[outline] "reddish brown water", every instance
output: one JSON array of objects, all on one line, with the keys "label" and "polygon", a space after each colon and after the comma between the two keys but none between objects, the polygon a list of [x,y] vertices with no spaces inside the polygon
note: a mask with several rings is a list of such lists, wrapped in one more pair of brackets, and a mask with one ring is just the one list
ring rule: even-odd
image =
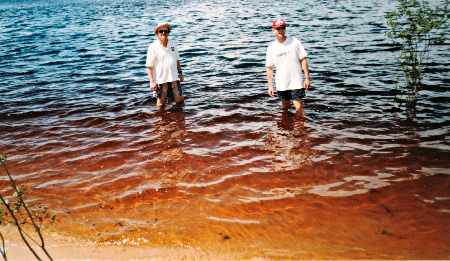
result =
[{"label": "reddish brown water", "polygon": [[[267,5],[256,2],[238,3],[228,6],[212,1],[171,6],[168,13],[138,2],[125,5],[87,1],[73,3],[61,1],[56,6],[46,3],[0,5],[3,38],[2,47],[9,51],[2,53],[0,97],[0,152],[9,156],[8,167],[20,184],[28,188],[26,196],[29,200],[47,205],[57,216],[57,222],[51,228],[64,234],[92,240],[103,244],[192,247],[220,256],[230,255],[239,258],[262,256],[276,258],[401,258],[450,259],[450,197],[449,84],[448,43],[432,51],[436,62],[428,64],[424,90],[414,111],[396,109],[392,98],[393,78],[402,76],[395,62],[396,48],[384,39],[383,14],[391,6],[375,1],[365,6],[358,2],[339,5],[321,5],[308,10],[294,2],[278,7],[291,22],[288,32],[301,38],[309,53],[314,86],[305,99],[305,119],[281,113],[279,101],[266,95],[264,68],[265,46],[273,39],[268,26],[260,26],[270,20]],[[178,41],[187,80],[184,84],[187,101],[184,110],[157,113],[149,92],[143,68],[146,46],[152,39],[150,22],[156,16],[160,19],[167,14],[176,27],[171,37]]]}]

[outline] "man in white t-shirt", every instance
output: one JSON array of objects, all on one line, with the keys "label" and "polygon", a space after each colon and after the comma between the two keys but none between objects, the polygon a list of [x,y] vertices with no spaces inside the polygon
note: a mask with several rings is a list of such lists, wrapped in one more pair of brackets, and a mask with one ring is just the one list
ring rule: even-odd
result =
[{"label": "man in white t-shirt", "polygon": [[[301,99],[305,96],[305,92],[310,86],[310,77],[307,59],[307,54],[302,44],[297,38],[286,36],[286,22],[282,19],[278,19],[272,22],[272,30],[276,39],[268,46],[266,54],[266,70],[268,85],[268,94],[273,97],[275,94],[273,83],[273,69],[275,68],[276,72],[275,79],[275,85],[278,95],[282,101],[282,106],[285,111],[290,108],[292,99],[296,112],[303,112],[303,108]],[[302,69],[305,76],[302,75]]]},{"label": "man in white t-shirt", "polygon": [[154,30],[157,39],[148,47],[146,63],[147,73],[150,82],[150,86],[154,94],[157,98],[157,107],[164,110],[167,98],[172,99],[174,98],[177,105],[183,104],[184,98],[182,95],[182,90],[180,82],[183,82],[183,77],[178,53],[174,43],[168,39],[171,28],[170,23],[164,22],[157,25]]}]

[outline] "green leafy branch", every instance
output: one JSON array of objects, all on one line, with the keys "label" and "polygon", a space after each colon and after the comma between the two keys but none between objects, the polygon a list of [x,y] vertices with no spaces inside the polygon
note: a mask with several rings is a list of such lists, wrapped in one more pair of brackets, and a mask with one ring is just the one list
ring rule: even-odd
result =
[{"label": "green leafy branch", "polygon": [[[33,255],[37,260],[42,260],[38,254],[36,250],[31,243],[36,244],[44,253],[47,258],[52,261],[53,259],[47,250],[45,244],[44,238],[40,227],[37,223],[30,209],[24,200],[24,190],[18,186],[16,182],[10,173],[7,167],[6,162],[7,158],[3,155],[0,155],[0,163],[9,180],[10,185],[14,192],[14,197],[16,200],[14,204],[12,204],[0,193],[0,200],[3,205],[11,217],[13,223],[17,229],[22,240]],[[33,239],[23,228],[19,218],[18,213],[21,209],[25,209],[26,217],[30,220],[35,232],[39,239],[37,240]],[[2,233],[0,233],[0,238],[1,244],[0,253],[5,261],[7,261],[7,255],[5,245],[5,241],[4,237]],[[0,223],[2,223],[4,215],[3,210],[0,213]]]},{"label": "green leafy branch", "polygon": [[442,5],[433,8],[426,0],[397,0],[398,5],[396,10],[388,12],[385,16],[389,31],[385,33],[393,42],[401,46],[401,49],[399,58],[400,66],[406,78],[408,93],[414,95],[420,90],[422,77],[422,65],[425,59],[428,58],[430,46],[444,43],[448,27],[448,20],[450,17],[448,0]]}]

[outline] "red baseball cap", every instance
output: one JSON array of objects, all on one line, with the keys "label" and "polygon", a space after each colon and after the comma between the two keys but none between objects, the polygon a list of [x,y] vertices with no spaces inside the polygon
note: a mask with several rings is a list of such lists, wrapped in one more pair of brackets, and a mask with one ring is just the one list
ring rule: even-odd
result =
[{"label": "red baseball cap", "polygon": [[286,27],[286,23],[284,19],[280,18],[275,20],[272,23],[272,28],[285,27]]}]

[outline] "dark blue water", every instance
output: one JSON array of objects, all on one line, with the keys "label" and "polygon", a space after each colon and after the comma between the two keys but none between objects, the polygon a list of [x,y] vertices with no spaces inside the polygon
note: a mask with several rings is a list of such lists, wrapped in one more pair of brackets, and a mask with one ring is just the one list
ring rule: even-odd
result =
[{"label": "dark blue water", "polygon": [[[424,66],[424,89],[420,92],[415,110],[398,107],[394,101],[396,83],[402,84],[403,76],[397,62],[399,48],[386,38],[385,12],[395,7],[391,1],[285,1],[276,4],[270,1],[143,1],[86,0],[82,1],[0,1],[0,152],[8,155],[10,168],[20,182],[32,188],[30,197],[47,203],[58,212],[83,210],[93,214],[99,205],[126,202],[137,194],[145,196],[136,202],[166,199],[158,206],[180,206],[198,222],[222,223],[225,230],[228,224],[258,224],[269,238],[297,228],[298,224],[266,228],[274,220],[297,220],[287,208],[297,206],[311,196],[328,203],[337,198],[343,202],[354,202],[356,197],[364,204],[372,204],[368,198],[372,191],[383,191],[380,201],[413,211],[401,219],[414,224],[419,223],[434,233],[428,239],[417,231],[409,231],[405,238],[417,238],[408,247],[400,245],[392,238],[392,248],[404,249],[387,257],[437,257],[450,250],[448,234],[450,206],[450,77],[449,42],[432,47],[429,60]],[[282,114],[279,99],[268,97],[265,76],[265,54],[267,45],[273,40],[270,21],[281,16],[288,20],[287,34],[298,37],[307,49],[313,85],[304,101],[305,120]],[[183,88],[187,99],[184,110],[158,113],[145,73],[146,47],[154,40],[153,27],[160,21],[168,21],[174,26],[169,38],[177,43],[185,77]],[[331,219],[347,214],[366,217],[359,222],[366,224],[383,217],[372,218],[363,213],[344,208],[331,214]],[[415,254],[414,249],[428,249],[424,242],[441,242],[435,256]],[[424,207],[430,214],[423,220],[417,220],[416,216]],[[249,214],[248,208],[256,202],[266,205],[258,205],[259,212]],[[340,240],[349,245],[346,236],[330,238],[330,245]],[[271,242],[273,249],[294,249],[296,245],[282,247]],[[361,247],[373,252],[371,241]],[[281,206],[287,207],[275,213],[268,211]],[[259,230],[245,227],[253,236]],[[202,206],[202,211],[185,206]],[[115,215],[120,218],[123,212],[116,210]],[[179,224],[189,224],[172,217]],[[324,224],[311,227],[321,230]]]}]

